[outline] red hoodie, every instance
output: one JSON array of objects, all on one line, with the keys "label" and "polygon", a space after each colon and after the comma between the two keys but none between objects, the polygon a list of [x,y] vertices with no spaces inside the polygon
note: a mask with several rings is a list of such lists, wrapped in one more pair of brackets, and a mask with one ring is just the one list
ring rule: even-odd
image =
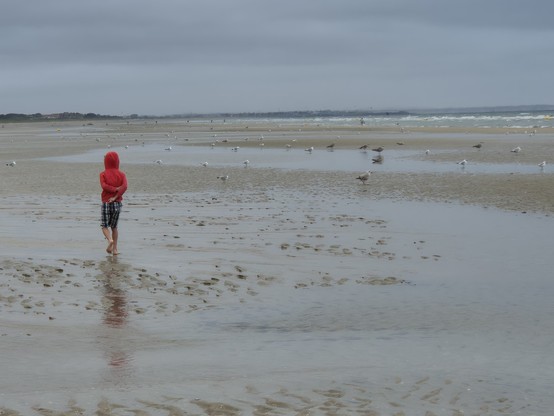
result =
[{"label": "red hoodie", "polygon": [[115,152],[111,151],[105,155],[104,160],[105,170],[100,173],[100,182],[102,189],[102,195],[101,193],[102,202],[109,202],[110,198],[115,197],[115,201],[120,202],[122,201],[122,196],[127,189],[127,181],[125,173],[119,170],[119,155]]}]

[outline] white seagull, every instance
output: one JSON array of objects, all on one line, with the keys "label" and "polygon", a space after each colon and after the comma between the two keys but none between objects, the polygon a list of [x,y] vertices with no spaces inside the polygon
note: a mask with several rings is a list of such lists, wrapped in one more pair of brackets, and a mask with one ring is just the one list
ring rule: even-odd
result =
[{"label": "white seagull", "polygon": [[466,167],[464,166],[468,163],[466,159],[463,160],[459,162],[456,163],[460,165],[463,167]]},{"label": "white seagull", "polygon": [[249,163],[250,164],[249,160],[245,160],[243,163],[243,164],[245,168],[248,167]]},{"label": "white seagull", "polygon": [[208,162],[206,161],[204,162],[202,162],[201,165],[205,167],[208,166]]},{"label": "white seagull", "polygon": [[219,179],[223,181],[224,182],[228,180],[229,179],[229,175],[225,175],[223,176],[218,176],[217,179]]},{"label": "white seagull", "polygon": [[166,148],[163,150],[170,151],[172,150],[172,147],[170,146]]},{"label": "white seagull", "polygon": [[356,179],[358,179],[364,184],[366,183],[370,176],[372,172],[371,171],[367,171],[359,175]]},{"label": "white seagull", "polygon": [[237,152],[238,151],[240,147],[238,146],[234,147],[230,150]]},{"label": "white seagull", "polygon": [[516,147],[511,150],[511,152],[518,153],[523,149],[519,146]]},{"label": "white seagull", "polygon": [[157,160],[156,160],[153,162],[159,165],[162,165],[163,163],[163,161],[159,159]]},{"label": "white seagull", "polygon": [[308,153],[312,153],[314,149],[314,147],[312,146],[310,147],[305,149],[305,151],[310,152]]},{"label": "white seagull", "polygon": [[12,161],[8,163],[6,163],[6,166],[14,167],[16,165],[16,161]]},{"label": "white seagull", "polygon": [[546,161],[542,161],[542,162],[537,165],[542,169],[546,166]]}]

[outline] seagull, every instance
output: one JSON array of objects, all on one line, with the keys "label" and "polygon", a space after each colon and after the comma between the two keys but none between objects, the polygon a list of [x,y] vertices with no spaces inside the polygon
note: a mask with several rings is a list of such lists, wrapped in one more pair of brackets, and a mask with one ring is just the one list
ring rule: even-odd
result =
[{"label": "seagull", "polygon": [[[542,161],[542,162],[537,165],[542,169],[546,166],[546,161]],[[13,163],[15,163],[14,161]]]},{"label": "seagull", "polygon": [[312,153],[314,149],[313,145],[312,147],[307,148],[304,150],[310,153]]},{"label": "seagull", "polygon": [[383,151],[384,149],[381,145],[380,147],[372,149],[373,151],[378,152],[379,152],[379,153]]},{"label": "seagull", "polygon": [[361,146],[358,148],[361,150],[366,150],[368,147],[368,145],[366,144]]},{"label": "seagull", "polygon": [[240,147],[238,146],[234,147],[230,150],[237,152],[238,151]]},{"label": "seagull", "polygon": [[369,175],[373,172],[369,171],[367,171],[359,175],[356,179],[359,179],[364,185],[369,178],[371,176]]},{"label": "seagull", "polygon": [[463,160],[459,162],[456,163],[460,165],[463,167],[466,167],[464,166],[468,163],[466,159]]},{"label": "seagull", "polygon": [[478,143],[478,144],[472,146],[472,147],[477,149],[481,149],[482,145],[482,143]]},{"label": "seagull", "polygon": [[16,161],[12,161],[8,163],[6,163],[6,166],[14,167],[16,165]]},{"label": "seagull", "polygon": [[172,147],[170,146],[166,148],[163,150],[170,151],[172,150]]},{"label": "seagull", "polygon": [[162,165],[163,163],[163,161],[159,159],[157,160],[156,160],[153,162],[159,165]]},{"label": "seagull", "polygon": [[326,146],[327,149],[332,150],[334,149],[335,143],[333,143],[331,144]]},{"label": "seagull", "polygon": [[429,155],[430,154],[430,150],[428,148],[425,152],[426,155]]},{"label": "seagull", "polygon": [[205,167],[208,166],[208,162],[206,161],[204,162],[202,162],[201,165]]},{"label": "seagull", "polygon": [[250,164],[249,160],[245,160],[243,163],[243,164],[245,168],[248,167],[249,163]]},{"label": "seagull", "polygon": [[511,152],[518,153],[523,149],[519,146],[516,147],[511,150]]},{"label": "seagull", "polygon": [[288,151],[292,146],[291,144],[286,144],[285,146]]},{"label": "seagull", "polygon": [[218,176],[217,179],[219,179],[223,181],[224,182],[228,180],[229,179],[229,175],[224,175],[226,176]]},{"label": "seagull", "polygon": [[376,156],[377,157],[372,158],[372,163],[382,164],[380,163],[382,163],[384,159],[382,155],[380,154]]}]

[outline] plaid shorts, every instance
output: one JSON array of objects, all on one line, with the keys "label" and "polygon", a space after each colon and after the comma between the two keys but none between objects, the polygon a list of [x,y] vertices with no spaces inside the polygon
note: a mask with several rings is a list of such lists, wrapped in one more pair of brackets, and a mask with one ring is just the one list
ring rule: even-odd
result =
[{"label": "plaid shorts", "polygon": [[122,204],[121,202],[115,202],[111,203],[102,203],[101,214],[101,228],[117,228],[119,216],[121,210]]}]

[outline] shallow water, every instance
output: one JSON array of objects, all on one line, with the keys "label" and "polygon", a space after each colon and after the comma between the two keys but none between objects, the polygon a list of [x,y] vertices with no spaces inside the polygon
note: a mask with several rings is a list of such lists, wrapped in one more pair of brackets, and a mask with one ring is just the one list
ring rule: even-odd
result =
[{"label": "shallow water", "polygon": [[[503,173],[533,174],[543,172],[550,172],[550,167],[540,169],[537,164],[521,163],[515,154],[511,163],[489,163],[468,161],[468,165],[462,166],[455,162],[445,162],[435,158],[436,155],[449,153],[445,151],[435,151],[428,155],[420,151],[392,149],[383,151],[383,163],[373,163],[372,159],[378,155],[374,151],[347,150],[341,149],[330,151],[323,148],[309,152],[302,148],[285,149],[241,147],[236,151],[232,151],[232,146],[212,148],[208,146],[185,146],[173,145],[171,151],[164,150],[168,146],[149,144],[144,146],[116,147],[109,149],[119,153],[124,164],[152,164],[159,160],[165,165],[190,166],[202,167],[202,163],[207,162],[209,167],[243,167],[245,159],[249,161],[248,168],[271,168],[295,170],[361,172],[368,170],[379,172],[425,173],[443,173],[450,172],[490,174]],[[108,149],[98,149],[84,154],[50,158],[46,160],[66,162],[81,162],[96,163],[102,159]]]},{"label": "shallow water", "polygon": [[[263,404],[278,412],[277,401],[297,410],[310,402],[322,415],[332,395],[340,415],[360,410],[364,398],[373,402],[364,406],[387,415],[394,411],[451,413],[455,410],[484,414],[547,414],[554,405],[549,389],[554,362],[551,352],[554,336],[552,296],[554,284],[548,273],[552,268],[551,249],[552,221],[549,217],[509,213],[467,206],[376,200],[276,189],[262,197],[245,193],[240,202],[223,193],[175,194],[169,202],[145,195],[126,205],[121,222],[122,238],[119,258],[104,255],[93,202],[22,196],[7,198],[0,213],[3,226],[1,329],[3,348],[0,363],[4,376],[0,381],[0,404],[26,413],[31,406],[64,410],[71,399],[84,409],[94,409],[104,399],[126,411],[161,411],[171,405],[181,409],[196,409],[205,400],[234,406],[246,414]],[[392,276],[399,279],[398,284],[382,285],[369,283]],[[11,289],[18,301],[6,301]]]}]

